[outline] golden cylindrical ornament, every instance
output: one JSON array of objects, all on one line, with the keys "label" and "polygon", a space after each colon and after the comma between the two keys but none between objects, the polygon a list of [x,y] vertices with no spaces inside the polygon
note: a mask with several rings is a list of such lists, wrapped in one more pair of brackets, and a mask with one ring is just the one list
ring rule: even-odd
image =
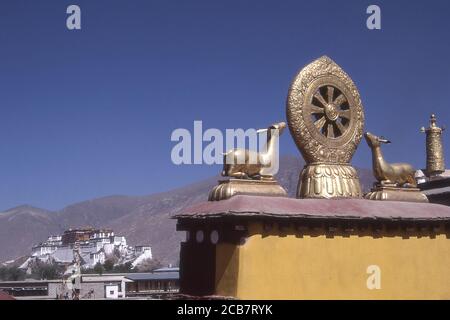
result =
[{"label": "golden cylindrical ornament", "polygon": [[437,126],[436,121],[436,117],[433,113],[430,118],[430,126],[427,128],[422,128],[421,131],[426,133],[426,176],[432,176],[437,175],[443,173],[445,170],[444,154],[443,150],[442,137],[442,133],[444,129]]}]

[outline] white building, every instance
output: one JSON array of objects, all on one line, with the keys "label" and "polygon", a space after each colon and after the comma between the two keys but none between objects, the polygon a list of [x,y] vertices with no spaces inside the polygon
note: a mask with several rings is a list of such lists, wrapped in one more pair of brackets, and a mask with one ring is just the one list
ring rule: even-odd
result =
[{"label": "white building", "polygon": [[62,241],[61,236],[50,236],[46,241],[37,245],[32,248],[32,256],[39,256],[47,254],[50,254],[57,250],[58,247],[62,245]]},{"label": "white building", "polygon": [[149,246],[136,246],[135,249],[135,253],[137,257],[132,263],[133,268],[135,267],[144,261],[148,259],[152,259],[152,254],[151,247]]},{"label": "white building", "polygon": [[[67,266],[66,272],[70,273],[72,269],[69,266],[75,263],[75,255],[77,251],[81,259],[81,269],[92,269],[97,263],[104,264],[109,257],[114,257],[119,263],[131,262],[134,267],[138,265],[144,260],[152,258],[151,246],[142,246],[142,245],[134,247],[128,246],[125,236],[116,236],[112,230],[98,229],[88,236],[76,242],[64,240],[62,236],[58,235],[52,235],[45,241],[33,247],[31,257],[20,267],[27,270],[33,260],[38,259],[43,262],[55,262],[59,264],[63,264]],[[85,232],[81,229],[80,233]]]}]

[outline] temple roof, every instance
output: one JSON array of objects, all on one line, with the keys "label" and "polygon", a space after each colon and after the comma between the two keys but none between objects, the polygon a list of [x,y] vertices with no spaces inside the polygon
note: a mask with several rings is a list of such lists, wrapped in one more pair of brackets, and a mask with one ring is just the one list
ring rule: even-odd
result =
[{"label": "temple roof", "polygon": [[195,219],[233,216],[246,217],[253,216],[287,218],[313,218],[391,220],[401,220],[450,221],[450,207],[437,204],[390,201],[380,201],[360,199],[299,199],[279,197],[251,196],[239,195],[226,200],[201,202],[186,209],[173,217],[179,219]]}]

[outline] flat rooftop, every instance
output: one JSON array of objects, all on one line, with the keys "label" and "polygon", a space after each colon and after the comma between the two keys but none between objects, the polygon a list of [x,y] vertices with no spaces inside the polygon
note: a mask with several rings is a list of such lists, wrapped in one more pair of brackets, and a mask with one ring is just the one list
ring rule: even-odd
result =
[{"label": "flat rooftop", "polygon": [[382,201],[359,199],[300,199],[277,197],[237,195],[226,200],[202,202],[192,206],[175,215],[175,219],[196,219],[228,217],[252,217],[256,216],[263,217],[292,218],[317,218],[354,220],[354,219],[377,220],[397,220],[450,221],[450,207],[438,204],[391,201]]},{"label": "flat rooftop", "polygon": [[178,280],[179,278],[179,273],[177,272],[160,272],[156,273],[131,273],[126,276],[127,279],[134,281],[156,280]]}]

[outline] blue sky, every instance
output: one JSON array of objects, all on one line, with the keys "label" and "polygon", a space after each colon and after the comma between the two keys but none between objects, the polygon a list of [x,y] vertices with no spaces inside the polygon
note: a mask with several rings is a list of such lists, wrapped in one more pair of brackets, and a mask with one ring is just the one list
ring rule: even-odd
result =
[{"label": "blue sky", "polygon": [[[174,143],[170,141],[171,132],[177,128],[193,129],[193,120],[202,120],[204,128],[257,128],[285,118],[285,100],[290,82],[300,68],[321,55],[329,55],[349,73],[360,90],[366,114],[366,130],[388,137],[393,143],[383,149],[388,161],[408,161],[418,168],[425,165],[424,135],[418,130],[427,124],[430,113],[435,111],[441,124],[450,125],[450,43],[448,33],[450,29],[450,1],[269,1],[201,0],[181,1],[45,0],[39,1],[1,0],[0,9],[0,210],[26,203],[50,209],[58,209],[74,202],[112,194],[139,195],[168,190],[217,174],[221,166],[176,166],[171,163],[170,153]],[[82,12],[82,30],[70,31],[65,27],[66,9],[69,4],[79,4]],[[366,29],[366,8],[371,4],[380,5],[382,14],[382,29],[373,31]],[[371,167],[369,149],[363,140],[353,160],[354,166]],[[300,155],[287,131],[281,142],[281,154]],[[450,162],[450,141],[448,131],[444,136],[447,162]]]}]

